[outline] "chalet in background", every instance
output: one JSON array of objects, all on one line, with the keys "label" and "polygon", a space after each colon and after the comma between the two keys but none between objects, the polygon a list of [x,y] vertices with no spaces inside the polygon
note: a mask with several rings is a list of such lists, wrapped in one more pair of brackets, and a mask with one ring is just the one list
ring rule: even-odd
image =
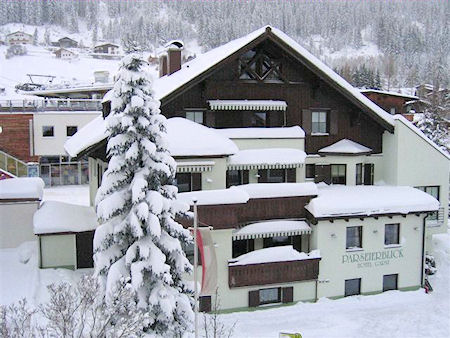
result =
[{"label": "chalet in background", "polygon": [[6,35],[6,40],[7,44],[11,45],[30,44],[33,42],[33,36],[22,31],[17,31]]},{"label": "chalet in background", "polygon": [[[211,226],[218,266],[218,291],[223,309],[244,308],[269,304],[285,303],[381,292],[394,289],[410,290],[419,288],[425,281],[425,255],[430,251],[432,234],[445,231],[447,226],[449,157],[401,115],[391,115],[371,101],[283,32],[268,26],[207,52],[182,65],[181,47],[171,43],[166,54],[160,56],[160,77],[153,84],[155,97],[161,101],[161,112],[168,118],[167,125],[169,150],[177,163],[176,177],[180,199],[190,205],[197,199],[200,224]],[[110,92],[104,97],[103,114],[79,130],[64,146],[71,157],[89,156],[91,205],[108,164],[106,148],[108,134],[105,119],[110,113]],[[63,243],[54,242],[54,254],[67,249]],[[213,294],[202,297],[203,308],[207,310]],[[181,220],[186,227],[191,220]]]}]

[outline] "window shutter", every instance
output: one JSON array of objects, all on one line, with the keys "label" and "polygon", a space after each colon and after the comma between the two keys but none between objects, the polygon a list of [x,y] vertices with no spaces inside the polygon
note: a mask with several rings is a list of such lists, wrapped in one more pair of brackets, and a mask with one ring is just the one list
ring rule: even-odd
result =
[{"label": "window shutter", "polygon": [[286,169],[286,181],[289,183],[295,183],[296,181],[296,169],[294,168],[290,169]]},{"label": "window shutter", "polygon": [[338,132],[338,111],[336,110],[332,110],[330,111],[329,126],[329,134],[332,135],[336,135]]},{"label": "window shutter", "polygon": [[258,170],[258,172],[259,177],[258,178],[258,183],[267,183],[268,179],[268,173],[267,169],[262,169]]},{"label": "window shutter", "polygon": [[249,170],[243,170],[242,173],[242,184],[248,184],[249,182]]},{"label": "window shutter", "polygon": [[201,173],[192,173],[192,191],[198,191],[202,189],[201,177]]},{"label": "window shutter", "polygon": [[282,303],[288,303],[293,302],[293,287],[283,287],[282,290]]},{"label": "window shutter", "polygon": [[202,312],[211,312],[211,296],[200,296],[199,299],[199,311]]},{"label": "window shutter", "polygon": [[259,290],[255,290],[253,291],[249,291],[249,307],[257,307],[259,304]]},{"label": "window shutter", "polygon": [[206,113],[205,111],[205,117],[204,124],[209,127],[215,127],[215,113],[211,111],[207,111]]},{"label": "window shutter", "polygon": [[307,109],[303,109],[302,112],[302,128],[305,132],[307,135],[311,134],[311,127],[312,121],[311,114],[311,110]]}]

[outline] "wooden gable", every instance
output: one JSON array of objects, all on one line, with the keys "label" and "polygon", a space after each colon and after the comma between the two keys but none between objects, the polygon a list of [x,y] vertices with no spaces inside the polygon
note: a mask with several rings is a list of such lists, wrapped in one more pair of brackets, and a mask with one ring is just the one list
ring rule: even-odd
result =
[{"label": "wooden gable", "polygon": [[[211,112],[208,100],[285,100],[288,106],[285,117],[280,115],[276,120],[287,126],[300,125],[306,132],[305,150],[309,153],[316,153],[321,148],[347,137],[372,149],[377,153],[382,151],[382,134],[388,127],[375,113],[369,114],[361,109],[361,102],[357,104],[346,95],[315,72],[290,51],[283,47],[277,39],[267,33],[249,44],[193,80],[182,86],[162,100],[162,113],[168,117],[184,117],[187,110],[197,109],[204,112],[204,124],[211,127],[228,127],[232,125],[221,126],[216,124],[214,116],[218,112]],[[311,112],[318,109],[326,110],[329,115],[329,135],[311,136]],[[232,118],[240,112],[220,112]],[[247,73],[251,75],[242,76]]]}]

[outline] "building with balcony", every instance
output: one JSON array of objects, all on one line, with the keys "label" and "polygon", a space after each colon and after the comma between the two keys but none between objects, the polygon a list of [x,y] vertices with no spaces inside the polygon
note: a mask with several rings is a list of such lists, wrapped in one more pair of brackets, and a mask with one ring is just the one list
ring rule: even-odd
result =
[{"label": "building with balcony", "polygon": [[[154,84],[155,97],[161,101],[161,113],[167,117],[168,147],[177,164],[176,178],[181,200],[192,206],[194,197],[198,202],[198,218],[201,226],[211,226],[216,253],[218,290],[224,310],[276,303],[285,303],[374,293],[394,289],[407,290],[420,287],[424,281],[424,254],[430,250],[432,234],[446,230],[447,218],[449,157],[403,117],[390,114],[372,102],[284,33],[272,27],[265,27],[246,36],[216,48],[182,65],[180,51],[172,48],[165,59],[180,58],[161,65],[181,65],[177,69],[164,69]],[[108,164],[106,148],[108,134],[104,119],[111,113],[108,95],[104,98],[103,113],[77,132],[64,146],[71,157],[89,156],[91,205]],[[203,295],[205,305],[212,295]],[[180,220],[188,228],[191,220]]]}]

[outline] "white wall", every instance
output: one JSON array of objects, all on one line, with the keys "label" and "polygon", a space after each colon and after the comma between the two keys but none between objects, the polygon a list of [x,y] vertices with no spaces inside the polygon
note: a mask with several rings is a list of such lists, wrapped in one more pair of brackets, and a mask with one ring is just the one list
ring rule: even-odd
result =
[{"label": "white wall", "polygon": [[448,214],[449,177],[450,163],[446,157],[418,135],[401,120],[395,120],[395,134],[385,132],[383,136],[383,153],[384,179],[386,183],[394,185],[419,186],[440,186],[440,202],[442,207],[444,207],[444,223],[438,227],[427,227],[427,247],[429,248],[431,244],[431,235],[434,233],[445,232],[447,228]]},{"label": "white wall", "polygon": [[[356,218],[351,219],[347,222],[343,220],[336,220],[332,223],[328,221],[319,221],[317,225],[312,225],[313,233],[312,245],[314,249],[320,249],[322,259],[320,263],[319,278],[318,297],[337,297],[344,296],[346,279],[361,278],[361,294],[381,292],[383,285],[383,275],[398,274],[398,289],[418,288],[421,284],[423,225],[424,216],[409,215],[405,217],[399,216],[393,217],[366,218],[362,221]],[[375,252],[386,253],[393,250],[401,250],[403,257],[388,259],[378,258],[365,263],[350,262],[347,255],[358,254],[369,254]],[[350,226],[363,226],[362,239],[363,243],[361,251],[346,250],[346,229]],[[400,245],[384,246],[384,240],[385,224],[400,223]]]},{"label": "white wall", "polygon": [[289,148],[298,149],[304,151],[304,139],[280,139],[275,138],[271,139],[231,139],[237,145],[240,150],[252,149],[273,148]]},{"label": "white wall", "polygon": [[26,241],[31,241],[36,240],[33,230],[33,216],[38,207],[40,202],[12,202],[10,203],[0,203],[0,248],[14,248]]},{"label": "white wall", "polygon": [[[67,155],[67,154],[64,148],[64,143],[70,138],[66,136],[66,126],[77,126],[78,130],[100,114],[102,112],[40,112],[34,114],[33,130],[34,132],[34,143],[35,155],[42,156],[48,156]],[[54,126],[54,137],[42,137],[42,126]]]}]

